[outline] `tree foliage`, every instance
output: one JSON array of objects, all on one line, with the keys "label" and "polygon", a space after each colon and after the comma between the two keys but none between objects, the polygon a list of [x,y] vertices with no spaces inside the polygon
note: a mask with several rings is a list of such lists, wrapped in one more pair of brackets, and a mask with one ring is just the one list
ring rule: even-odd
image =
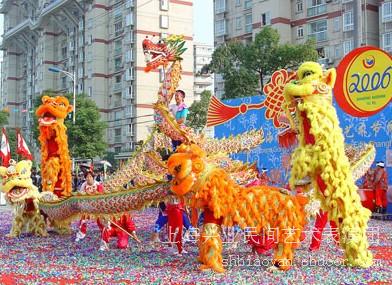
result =
[{"label": "tree foliage", "polygon": [[[99,110],[96,104],[84,94],[78,94],[76,98],[76,116],[75,125],[73,125],[72,117],[73,113],[70,113],[64,122],[67,128],[68,142],[70,152],[72,157],[79,158],[94,158],[98,156],[100,157],[106,154],[107,145],[104,139],[107,124],[101,120]],[[38,145],[40,145],[38,141],[39,132],[38,125],[38,118],[34,117],[34,136],[37,141]],[[53,96],[57,94],[44,94],[36,99],[35,106],[35,111],[41,104],[41,97],[45,95]],[[67,97],[71,104],[73,100],[73,94],[66,94],[65,97]]]},{"label": "tree foliage", "polygon": [[206,90],[201,93],[201,97],[200,101],[194,101],[192,105],[189,108],[189,114],[187,118],[186,124],[194,129],[198,131],[200,131],[205,127],[207,120],[207,112],[210,99],[212,95],[210,91]]},{"label": "tree foliage", "polygon": [[250,96],[261,93],[266,79],[275,71],[281,69],[293,69],[297,67],[304,61],[316,61],[318,57],[314,41],[309,41],[304,44],[279,44],[280,37],[278,32],[274,29],[270,27],[264,27],[256,36],[253,42],[246,44],[239,42],[229,42],[217,48],[212,55],[212,60],[209,66],[210,71],[221,74],[225,82],[225,93],[224,98],[232,98]]}]

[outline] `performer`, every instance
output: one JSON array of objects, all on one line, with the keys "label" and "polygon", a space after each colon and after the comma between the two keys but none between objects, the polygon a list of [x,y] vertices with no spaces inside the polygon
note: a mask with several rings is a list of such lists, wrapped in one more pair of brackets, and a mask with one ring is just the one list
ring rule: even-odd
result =
[{"label": "performer", "polygon": [[[189,111],[188,108],[184,102],[185,96],[186,96],[184,91],[182,90],[176,90],[175,94],[175,98],[176,104],[174,104],[170,106],[170,110],[175,118],[177,122],[180,126],[185,124]],[[174,152],[178,146],[183,142],[180,141],[172,140],[172,144],[173,150]]]},{"label": "performer", "polygon": [[[320,210],[320,211],[317,215],[313,231],[311,244],[309,248],[309,251],[315,251],[319,250],[321,244],[323,231],[328,221],[328,213]],[[332,236],[334,240],[335,245],[339,246],[339,236],[336,223],[334,221],[330,220],[330,225]]]},{"label": "performer", "polygon": [[169,228],[168,239],[170,243],[175,243],[177,246],[178,252],[181,256],[182,253],[188,253],[182,248],[182,244],[183,226],[187,232],[192,232],[193,228],[191,224],[188,216],[186,212],[184,203],[179,201],[173,194],[169,195],[171,196],[171,200],[167,205],[162,201],[159,205],[159,213],[158,218],[155,224],[154,232],[152,235],[152,242],[160,242],[159,235],[162,228],[167,224]]},{"label": "performer", "polygon": [[139,243],[141,243],[140,239],[136,236],[136,227],[130,214],[125,212],[119,219],[114,218],[110,221],[101,221],[101,219],[97,219],[97,223],[101,231],[101,243],[100,250],[104,251],[109,249],[108,245],[110,237],[117,237],[117,247],[120,249],[127,249],[129,241],[129,236]]},{"label": "performer", "polygon": [[246,185],[246,187],[259,186],[263,185],[267,185],[271,184],[271,182],[270,178],[269,178],[267,173],[268,169],[266,168],[262,168],[261,173],[259,170],[259,172],[256,179]]},{"label": "performer", "polygon": [[374,174],[374,186],[376,205],[376,213],[384,214],[386,212],[387,204],[387,200],[388,180],[387,173],[384,168],[384,161],[380,161],[376,163],[377,167]]},{"label": "performer", "polygon": [[[94,180],[94,174],[92,171],[88,171],[85,173],[85,177],[86,181],[81,185],[80,192],[84,192],[90,194],[99,193],[103,193],[103,185],[98,182]],[[85,238],[87,231],[87,227],[88,217],[82,217],[79,223],[79,229],[76,235],[75,241],[77,242]]]}]

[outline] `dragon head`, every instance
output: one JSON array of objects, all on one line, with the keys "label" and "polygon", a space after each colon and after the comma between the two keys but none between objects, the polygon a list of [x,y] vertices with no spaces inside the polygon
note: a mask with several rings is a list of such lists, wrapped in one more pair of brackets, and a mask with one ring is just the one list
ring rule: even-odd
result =
[{"label": "dragon head", "polygon": [[145,71],[148,72],[154,70],[160,66],[167,66],[169,62],[172,62],[177,60],[181,60],[181,55],[187,50],[184,48],[185,42],[183,36],[172,35],[164,39],[162,39],[155,43],[155,42],[147,37],[142,41],[143,51],[145,56],[146,64]]},{"label": "dragon head", "polygon": [[206,165],[204,160],[205,156],[205,152],[198,147],[197,145],[193,144],[190,145],[182,144],[177,150],[175,154],[171,155],[167,163],[169,173],[173,176],[171,190],[175,193],[180,196],[184,195],[191,191],[194,185],[197,178],[205,169]]},{"label": "dragon head", "polygon": [[47,96],[42,96],[42,103],[36,111],[36,114],[39,118],[38,122],[40,126],[49,126],[57,123],[57,119],[63,120],[66,118],[67,114],[73,110],[73,106],[69,104],[68,99],[62,96],[51,97]]},{"label": "dragon head", "polygon": [[23,160],[17,163],[11,159],[9,167],[5,167],[1,166],[0,169],[1,184],[2,188],[1,191],[6,194],[7,200],[12,204],[20,202],[26,199],[35,199],[39,197],[39,193],[37,188],[33,185],[31,177],[31,170],[32,162],[28,160]]}]

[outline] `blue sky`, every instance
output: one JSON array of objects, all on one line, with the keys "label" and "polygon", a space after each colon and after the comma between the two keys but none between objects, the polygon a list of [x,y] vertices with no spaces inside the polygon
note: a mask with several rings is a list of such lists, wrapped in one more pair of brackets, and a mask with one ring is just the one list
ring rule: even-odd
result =
[{"label": "blue sky", "polygon": [[209,44],[213,45],[214,41],[213,32],[213,0],[194,0],[194,41],[196,42]]}]

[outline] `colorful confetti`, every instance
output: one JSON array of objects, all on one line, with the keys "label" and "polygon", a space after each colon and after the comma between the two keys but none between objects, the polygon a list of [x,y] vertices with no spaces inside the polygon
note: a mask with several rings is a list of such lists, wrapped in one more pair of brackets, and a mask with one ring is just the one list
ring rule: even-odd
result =
[{"label": "colorful confetti", "polygon": [[[217,274],[209,271],[201,273],[198,268],[196,243],[190,241],[184,245],[188,253],[178,256],[164,242],[155,247],[150,244],[149,239],[158,211],[152,208],[133,213],[139,237],[145,242],[141,249],[130,239],[131,248],[126,250],[116,249],[116,242],[113,238],[110,245],[111,251],[99,252],[100,235],[95,222],[90,221],[87,236],[82,242],[74,243],[74,236],[60,236],[51,232],[49,238],[40,238],[24,235],[18,239],[10,239],[5,236],[11,227],[11,213],[9,207],[0,207],[0,284],[162,284],[392,284],[392,222],[371,220],[369,226],[369,239],[376,263],[370,268],[362,269],[345,267],[341,263],[342,251],[334,246],[326,232],[321,251],[310,253],[307,249],[310,237],[307,238],[297,251],[293,268],[286,272],[268,272],[272,256],[252,255],[250,248],[242,241],[235,250],[230,243],[224,246],[224,260],[227,270],[225,274]],[[76,229],[77,223],[72,226]]]}]

